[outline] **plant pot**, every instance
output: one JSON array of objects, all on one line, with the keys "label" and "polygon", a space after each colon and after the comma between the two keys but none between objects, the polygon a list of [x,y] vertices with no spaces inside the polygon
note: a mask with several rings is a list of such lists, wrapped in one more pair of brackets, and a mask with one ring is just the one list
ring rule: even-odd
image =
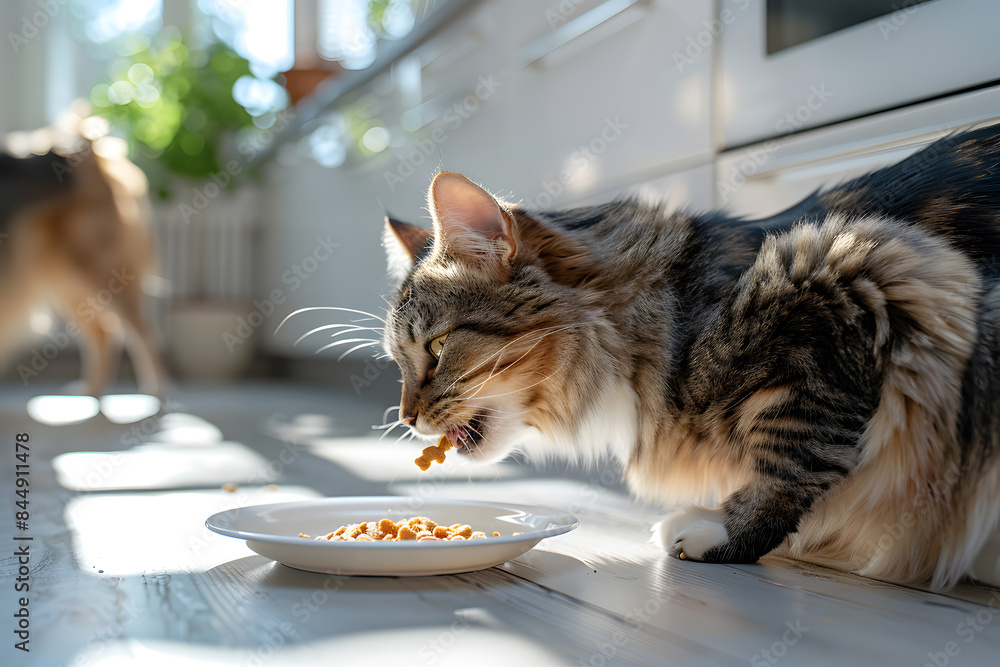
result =
[{"label": "plant pot", "polygon": [[247,370],[253,355],[252,337],[241,335],[240,322],[245,320],[249,308],[246,303],[236,302],[203,301],[177,303],[172,307],[170,321],[170,358],[174,369],[180,379],[220,382],[232,381],[240,377]]}]

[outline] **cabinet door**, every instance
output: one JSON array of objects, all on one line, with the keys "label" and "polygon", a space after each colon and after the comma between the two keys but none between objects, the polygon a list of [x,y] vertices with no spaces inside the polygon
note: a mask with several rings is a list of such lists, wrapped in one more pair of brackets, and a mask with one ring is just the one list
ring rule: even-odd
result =
[{"label": "cabinet door", "polygon": [[[712,154],[710,96],[712,3],[708,0],[585,0],[545,4],[521,0],[503,3],[519,23],[510,57],[515,69],[496,95],[504,117],[476,143],[493,158],[483,171],[510,174],[503,186],[511,188],[527,203],[546,208],[704,161]],[[699,38],[707,47],[697,46]]]},{"label": "cabinet door", "polygon": [[791,206],[819,188],[826,188],[879,168],[898,162],[948,133],[969,125],[996,123],[1000,105],[1000,86],[997,86],[870,116],[720,154],[716,160],[715,196],[717,205],[737,214],[753,218],[769,216]]}]

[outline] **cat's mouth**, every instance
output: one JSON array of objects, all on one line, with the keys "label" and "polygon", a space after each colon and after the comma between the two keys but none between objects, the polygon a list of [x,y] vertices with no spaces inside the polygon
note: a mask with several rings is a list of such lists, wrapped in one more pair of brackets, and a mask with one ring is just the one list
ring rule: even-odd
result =
[{"label": "cat's mouth", "polygon": [[480,450],[480,444],[483,442],[486,429],[485,424],[485,412],[481,412],[474,415],[465,425],[454,427],[447,432],[448,437],[454,447],[460,452],[464,454],[471,454]]}]

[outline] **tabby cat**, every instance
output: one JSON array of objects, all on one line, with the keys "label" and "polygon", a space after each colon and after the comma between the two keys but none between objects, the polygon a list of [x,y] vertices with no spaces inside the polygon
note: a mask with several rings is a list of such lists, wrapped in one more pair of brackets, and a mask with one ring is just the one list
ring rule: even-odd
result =
[{"label": "tabby cat", "polygon": [[[652,501],[687,505],[661,522],[656,532],[670,555],[706,562],[751,562],[773,552],[895,582],[931,581],[934,587],[949,587],[968,574],[1000,520],[1000,229],[1000,125],[951,135],[893,166],[817,193],[770,219],[744,220],[726,214],[673,212],[633,199],[555,212],[532,211],[499,200],[459,174],[440,172],[429,189],[432,230],[389,219],[384,242],[400,285],[385,322],[384,344],[403,374],[400,420],[424,437],[446,434],[460,450],[477,459],[500,460],[513,450],[594,461],[609,453],[623,463],[631,489]],[[997,571],[976,571],[976,577],[998,580]]]}]

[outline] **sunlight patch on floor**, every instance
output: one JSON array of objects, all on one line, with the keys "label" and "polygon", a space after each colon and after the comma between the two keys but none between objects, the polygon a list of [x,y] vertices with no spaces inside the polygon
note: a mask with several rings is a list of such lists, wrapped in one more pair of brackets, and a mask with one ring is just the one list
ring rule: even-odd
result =
[{"label": "sunlight patch on floor", "polygon": [[320,498],[321,494],[307,487],[282,486],[272,489],[265,487],[242,487],[231,493],[223,491],[180,491],[160,493],[88,495],[69,501],[65,511],[66,524],[71,533],[77,563],[82,571],[100,576],[131,576],[151,572],[204,571],[235,559],[253,555],[242,540],[220,535],[206,529],[203,522],[211,515],[240,507]]},{"label": "sunlight patch on floor", "polygon": [[88,396],[49,395],[31,398],[27,404],[27,411],[30,417],[39,423],[47,425],[60,426],[82,423],[96,416],[100,411],[100,403],[96,398]]},{"label": "sunlight patch on floor", "polygon": [[224,484],[266,483],[276,481],[273,462],[243,444],[235,442],[215,443],[207,446],[199,444],[189,445],[149,442],[124,451],[106,452],[71,452],[54,457],[53,462],[59,483],[65,488],[76,491],[92,491],[219,487]]}]

